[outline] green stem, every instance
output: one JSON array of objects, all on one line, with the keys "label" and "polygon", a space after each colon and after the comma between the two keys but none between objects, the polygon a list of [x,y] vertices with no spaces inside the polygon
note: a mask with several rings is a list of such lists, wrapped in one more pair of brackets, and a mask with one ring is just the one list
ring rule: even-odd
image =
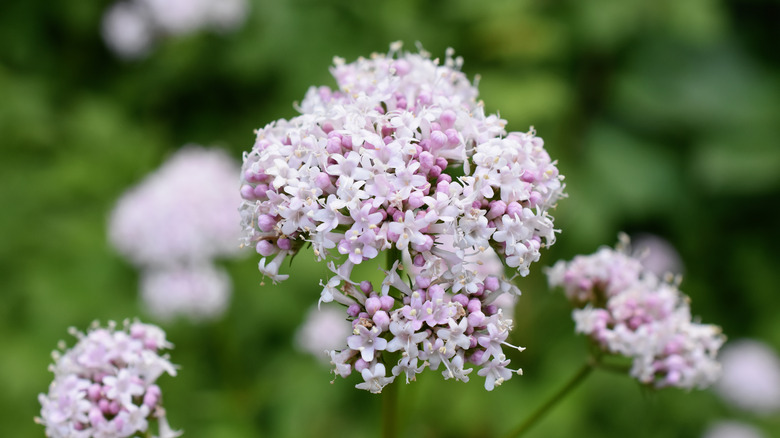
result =
[{"label": "green stem", "polygon": [[515,429],[505,436],[508,438],[518,437],[526,432],[548,413],[549,410],[562,400],[586,378],[594,368],[595,364],[593,360],[590,360],[582,366],[573,377],[550,398],[545,403],[540,406]]},{"label": "green stem", "polygon": [[[391,383],[383,388],[382,395],[382,438],[395,438],[397,435],[397,419],[398,397],[397,384]],[[391,269],[396,260],[400,260],[400,251],[393,247],[388,251],[386,265],[387,270]]]},{"label": "green stem", "polygon": [[395,438],[397,435],[397,404],[398,395],[397,384],[391,383],[383,388],[382,395],[382,438]]}]

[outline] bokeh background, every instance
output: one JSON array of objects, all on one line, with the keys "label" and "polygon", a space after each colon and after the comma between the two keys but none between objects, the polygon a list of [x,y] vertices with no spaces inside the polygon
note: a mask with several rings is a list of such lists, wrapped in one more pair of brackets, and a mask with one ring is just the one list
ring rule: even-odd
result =
[{"label": "bokeh background", "polygon": [[[439,372],[424,372],[417,383],[400,386],[400,428],[404,437],[487,437],[507,432],[580,366],[587,352],[584,340],[574,335],[566,300],[547,289],[542,266],[616,242],[618,232],[657,234],[675,246],[684,263],[683,291],[692,297],[692,309],[704,322],[720,324],[730,339],[757,338],[779,349],[780,219],[780,56],[780,3],[769,0],[390,1],[253,0],[241,26],[229,32],[199,31],[159,38],[144,57],[126,60],[109,50],[101,36],[101,18],[112,1],[66,2],[0,1],[0,389],[0,435],[16,437],[43,436],[43,428],[32,421],[40,408],[36,396],[48,389],[50,352],[61,338],[73,344],[66,327],[86,328],[91,321],[138,317],[152,323],[138,299],[138,271],[111,248],[106,237],[107,218],[118,197],[187,142],[223,148],[238,159],[254,142],[253,130],[275,119],[295,116],[293,102],[301,99],[309,85],[334,85],[328,69],[335,54],[351,61],[401,40],[412,51],[417,40],[436,57],[452,46],[465,60],[464,71],[471,77],[481,74],[480,91],[489,112],[499,111],[511,130],[525,131],[533,124],[566,178],[568,196],[554,213],[560,239],[520,284],[524,293],[517,306],[513,341],[529,348],[511,357],[526,373],[488,394],[477,376],[468,384],[442,380]],[[188,437],[363,437],[378,435],[380,398],[353,388],[357,377],[332,383],[327,366],[294,346],[295,331],[320,293],[317,282],[327,271],[306,253],[295,259],[285,283],[261,286],[256,254],[223,263],[233,278],[234,292],[228,312],[219,320],[196,324],[184,319],[161,324],[176,347],[171,359],[181,366],[179,377],[160,379],[170,422]],[[778,416],[758,416],[727,406],[713,391],[645,391],[627,377],[598,371],[528,436],[697,437],[718,419],[735,419],[754,425],[768,436],[780,436]]]}]

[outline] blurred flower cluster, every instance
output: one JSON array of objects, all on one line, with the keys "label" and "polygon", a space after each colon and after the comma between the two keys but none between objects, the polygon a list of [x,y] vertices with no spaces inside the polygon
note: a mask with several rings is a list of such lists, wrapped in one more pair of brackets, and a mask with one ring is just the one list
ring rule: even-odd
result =
[{"label": "blurred flower cluster", "polygon": [[120,0],[108,8],[104,13],[102,27],[103,38],[110,49],[120,57],[130,59],[142,57],[151,49],[156,39],[169,35],[178,35],[192,33],[205,28],[223,32],[231,31],[242,24],[247,14],[248,4],[246,0]]},{"label": "blurred flower cluster", "polygon": [[50,368],[56,377],[49,387],[49,394],[40,394],[41,416],[36,420],[46,427],[46,435],[51,438],[94,437],[126,437],[149,431],[149,421],[157,421],[159,430],[159,438],[173,438],[181,435],[169,427],[161,401],[162,393],[156,381],[163,374],[176,375],[175,366],[161,352],[172,347],[162,330],[155,326],[136,322],[125,322],[124,327],[118,330],[113,322],[106,329],[95,325],[85,334],[72,329],[72,334],[78,338],[78,343],[70,350],[55,351],[53,355],[55,362]]},{"label": "blurred flower cluster", "polygon": [[146,177],[141,183],[124,194],[119,200],[111,216],[109,226],[109,239],[118,251],[142,270],[141,295],[149,313],[161,319],[169,319],[180,314],[196,320],[218,317],[226,310],[231,291],[230,279],[226,272],[214,265],[213,260],[218,257],[230,257],[238,255],[240,230],[236,207],[241,201],[235,190],[238,164],[223,151],[190,145],[181,149],[157,170]]},{"label": "blurred flower cluster", "polygon": [[[336,57],[332,71],[339,88],[311,87],[299,107],[301,115],[289,120],[279,120],[259,130],[254,148],[244,156],[241,193],[244,199],[241,209],[245,244],[253,246],[263,257],[258,266],[263,275],[277,282],[289,277],[278,272],[283,261],[307,244],[335,275],[324,283],[320,302],[336,301],[346,306],[355,333],[346,340],[347,347],[330,353],[336,374],[345,377],[355,370],[366,380],[357,387],[375,392],[403,373],[409,382],[426,367],[435,370],[443,363],[445,379],[469,380],[469,363],[480,365],[488,391],[512,376],[503,349],[512,324],[494,303],[501,295],[521,293],[501,274],[487,274],[468,265],[468,260],[488,259],[494,251],[520,275],[527,275],[541,248],[555,242],[555,231],[548,211],[562,195],[562,179],[535,132],[505,132],[505,121],[495,115],[486,115],[476,87],[460,70],[463,61],[449,50],[442,66],[427,53],[405,53],[394,43],[388,55],[376,54],[349,64]],[[393,260],[378,291],[370,282],[352,279],[353,267],[377,257],[386,250]],[[382,351],[402,353],[388,378]]]},{"label": "blurred flower cluster", "polygon": [[552,287],[562,287],[575,309],[572,315],[576,325],[575,330],[588,336],[605,352],[624,356],[634,360],[630,374],[641,382],[659,387],[673,386],[685,388],[706,387],[715,382],[720,373],[720,366],[716,360],[717,353],[725,339],[718,326],[700,324],[692,321],[687,297],[680,292],[671,277],[663,280],[643,267],[640,260],[630,255],[627,236],[621,234],[621,241],[616,249],[604,247],[592,255],[575,257],[571,262],[559,261],[548,272],[549,282]]}]

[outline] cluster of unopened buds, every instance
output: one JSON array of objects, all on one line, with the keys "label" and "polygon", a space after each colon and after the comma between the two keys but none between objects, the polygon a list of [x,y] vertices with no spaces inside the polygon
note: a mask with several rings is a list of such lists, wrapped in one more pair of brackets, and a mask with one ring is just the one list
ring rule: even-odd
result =
[{"label": "cluster of unopened buds", "polygon": [[[538,260],[541,248],[554,243],[556,231],[548,212],[562,195],[563,179],[535,132],[505,132],[505,122],[496,115],[486,115],[475,86],[460,70],[463,61],[448,52],[443,65],[425,53],[402,53],[400,44],[393,44],[388,55],[376,54],[349,64],[337,58],[332,71],[339,88],[312,87],[299,107],[300,115],[290,120],[278,120],[259,130],[254,148],[244,156],[241,191],[244,244],[253,246],[261,256],[260,271],[274,282],[288,278],[278,271],[284,260],[309,244],[335,275],[322,284],[321,302],[337,301],[345,306],[354,330],[342,350],[329,352],[337,375],[348,376],[353,370],[361,373],[365,381],[356,387],[376,392],[403,372],[408,382],[426,367],[436,370],[443,363],[443,377],[469,381],[469,363],[479,365],[488,391],[514,374],[502,350],[512,324],[493,303],[504,293],[519,295],[519,290],[503,275],[486,275],[477,268],[482,255],[493,251],[520,276],[528,275],[530,263]],[[353,267],[378,257],[386,251],[394,261],[378,291],[370,282],[351,279]],[[399,361],[390,363],[384,352],[401,352]]]},{"label": "cluster of unopened buds", "polygon": [[704,388],[714,383],[720,374],[720,366],[716,359],[717,353],[725,339],[719,326],[700,324],[692,321],[688,298],[678,290],[679,278],[668,277],[663,279],[644,268],[639,258],[630,255],[627,237],[623,235],[617,249],[606,247],[589,256],[577,256],[571,262],[560,261],[548,271],[550,286],[562,287],[575,309],[572,315],[576,325],[575,330],[590,337],[603,352],[632,358],[631,375],[642,383],[659,387]]},{"label": "cluster of unopened buds", "polygon": [[161,351],[173,347],[165,338],[165,333],[156,326],[135,322],[126,322],[121,330],[111,322],[106,329],[95,325],[85,334],[72,329],[72,334],[78,338],[77,344],[69,351],[61,344],[61,350],[53,353],[55,362],[50,368],[56,377],[49,387],[49,394],[40,394],[41,417],[36,420],[46,426],[46,435],[51,438],[98,437],[126,437],[148,432],[150,420],[158,423],[158,438],[174,438],[181,434],[169,427],[161,401],[162,391],[155,381],[164,373],[176,375],[176,368]]}]

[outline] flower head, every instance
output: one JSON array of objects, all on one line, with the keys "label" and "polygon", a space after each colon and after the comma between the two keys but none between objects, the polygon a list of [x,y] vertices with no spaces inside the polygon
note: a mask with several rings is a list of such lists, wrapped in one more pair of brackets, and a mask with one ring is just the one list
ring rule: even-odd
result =
[{"label": "flower head", "polygon": [[713,384],[720,374],[720,366],[716,359],[717,352],[725,339],[718,326],[700,324],[692,321],[687,297],[678,290],[676,283],[661,280],[653,273],[643,268],[639,260],[630,255],[626,237],[617,250],[602,248],[593,255],[575,257],[571,262],[560,261],[548,271],[550,285],[563,288],[575,308],[572,315],[578,332],[588,335],[604,352],[626,356],[634,360],[630,374],[643,383],[658,387],[673,386],[685,388],[702,388]]},{"label": "flower head", "polygon": [[147,432],[150,420],[157,420],[161,437],[171,438],[179,435],[169,429],[161,401],[161,391],[155,382],[162,373],[176,376],[176,369],[160,351],[172,347],[158,327],[137,322],[127,323],[119,331],[112,322],[106,329],[96,325],[86,334],[73,331],[79,341],[73,348],[62,352],[54,351],[55,362],[49,369],[56,375],[47,394],[40,394],[41,416],[35,420],[46,426],[46,435],[53,438],[78,437],[123,437]]},{"label": "flower head", "polygon": [[[258,130],[254,147],[244,155],[240,194],[244,245],[255,247],[262,256],[260,272],[278,282],[286,278],[277,271],[283,260],[310,243],[319,259],[326,260],[335,276],[322,282],[321,302],[337,301],[345,306],[354,331],[331,357],[338,375],[358,370],[367,382],[359,387],[373,392],[382,386],[386,363],[394,377],[404,373],[408,382],[425,368],[449,367],[444,377],[468,381],[468,363],[490,364],[490,372],[482,373],[491,383],[485,387],[491,389],[512,375],[501,351],[512,323],[495,304],[502,294],[520,294],[504,275],[504,264],[497,269],[473,269],[494,256],[519,275],[528,275],[530,264],[539,259],[541,248],[554,243],[556,231],[548,212],[563,195],[563,179],[535,132],[506,132],[506,122],[495,115],[486,115],[476,87],[459,69],[463,61],[449,50],[442,64],[425,52],[407,53],[395,42],[387,54],[377,54],[348,63],[337,57],[331,70],[338,88],[311,87],[298,107],[301,114],[289,120],[280,119]],[[379,292],[352,276],[353,267],[379,257],[382,251],[394,251],[400,260],[388,272]],[[402,352],[398,364],[388,364],[383,351]]]}]

